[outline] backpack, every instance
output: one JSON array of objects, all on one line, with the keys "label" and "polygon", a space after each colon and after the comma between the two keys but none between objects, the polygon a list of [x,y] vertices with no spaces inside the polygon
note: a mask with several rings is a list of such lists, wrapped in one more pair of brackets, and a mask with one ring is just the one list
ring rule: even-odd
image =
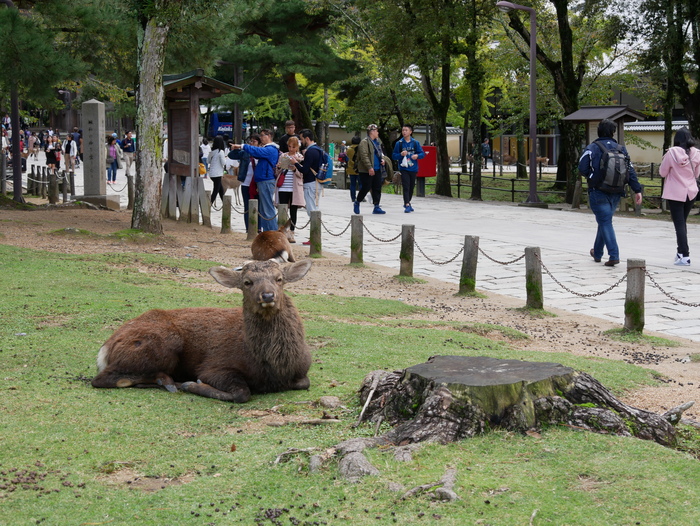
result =
[{"label": "backpack", "polygon": [[602,141],[593,141],[601,150],[602,154],[599,166],[599,174],[601,174],[601,182],[597,188],[604,192],[614,194],[621,194],[625,191],[624,187],[629,182],[629,170],[630,160],[628,156],[618,144],[616,148],[610,149],[606,148]]},{"label": "backpack", "polygon": [[325,186],[329,185],[332,181],[333,167],[333,160],[328,153],[316,145],[313,146],[322,152],[322,160],[321,165],[318,172],[314,172],[317,182]]}]

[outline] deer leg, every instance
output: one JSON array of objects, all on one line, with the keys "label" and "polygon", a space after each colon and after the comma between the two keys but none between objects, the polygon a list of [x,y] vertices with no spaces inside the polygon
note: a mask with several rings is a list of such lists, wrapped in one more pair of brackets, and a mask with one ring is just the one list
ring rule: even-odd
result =
[{"label": "deer leg", "polygon": [[303,377],[298,379],[294,380],[291,386],[292,391],[293,390],[308,390],[310,386],[310,381],[307,375]]},{"label": "deer leg", "polygon": [[244,382],[239,382],[236,388],[229,392],[220,390],[198,379],[197,382],[185,382],[180,385],[181,390],[202,396],[219,400],[240,403],[247,402],[250,398],[250,390]]},{"label": "deer leg", "polygon": [[151,387],[162,386],[171,392],[176,392],[174,381],[165,373],[158,373],[152,376],[127,374],[105,369],[93,378],[91,382],[92,386],[96,388],[115,388],[138,387]]}]

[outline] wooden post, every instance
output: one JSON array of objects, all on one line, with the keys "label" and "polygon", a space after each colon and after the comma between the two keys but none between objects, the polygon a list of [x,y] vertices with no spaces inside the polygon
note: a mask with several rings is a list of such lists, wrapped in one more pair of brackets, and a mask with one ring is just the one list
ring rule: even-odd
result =
[{"label": "wooden post", "polygon": [[285,204],[279,204],[277,208],[278,210],[278,223],[279,227],[285,226],[289,218],[289,205]]},{"label": "wooden post", "polygon": [[462,266],[460,278],[459,290],[458,294],[461,295],[471,294],[475,292],[476,276],[478,258],[479,236],[465,236],[464,243],[464,250]]},{"label": "wooden post", "polygon": [[581,198],[583,191],[582,182],[579,176],[576,180],[574,192],[572,200],[572,209],[579,209],[580,207]]},{"label": "wooden post", "polygon": [[[127,191],[128,197],[127,210],[133,210],[134,204],[134,176],[127,174]],[[73,186],[70,187],[73,188]]]},{"label": "wooden post", "polygon": [[363,264],[363,230],[362,215],[351,215],[351,238],[350,242],[351,256],[350,263]]},{"label": "wooden post", "polygon": [[[6,158],[4,152],[0,152],[0,191],[3,196],[7,194],[7,184],[6,180],[7,174]],[[29,192],[29,187],[30,181],[28,181],[28,194]],[[32,174],[34,169],[34,165],[32,165]]]},{"label": "wooden post", "polygon": [[258,201],[257,199],[250,199],[248,205],[249,214],[248,215],[249,219],[248,224],[247,240],[253,240],[257,235],[259,222]]},{"label": "wooden post", "polygon": [[645,323],[644,314],[645,274],[645,260],[641,259],[627,259],[627,285],[624,310],[625,316],[624,328],[629,331],[642,332]]},{"label": "wooden post", "polygon": [[58,204],[58,182],[57,171],[54,169],[50,171],[49,177],[48,198],[50,204]]},{"label": "wooden post", "polygon": [[414,243],[415,225],[402,225],[402,234],[400,254],[400,270],[399,275],[404,276],[413,277],[414,253]]},{"label": "wooden post", "polygon": [[43,165],[42,170],[41,180],[40,197],[46,199],[47,198],[48,192],[48,180],[47,167]]},{"label": "wooden post", "polygon": [[62,202],[64,203],[68,202],[68,196],[67,198],[68,192],[68,175],[64,170],[62,173],[62,180],[61,184],[62,194]]},{"label": "wooden post", "polygon": [[322,215],[320,210],[310,211],[310,249],[309,256],[322,256],[321,225]]},{"label": "wooden post", "polygon": [[[36,165],[32,164],[31,169],[27,177],[27,195],[34,195],[35,181],[36,177],[35,173],[35,169]],[[3,181],[5,177],[5,175],[3,172]],[[4,167],[4,161],[3,164],[0,168]]]},{"label": "wooden post", "polygon": [[223,200],[222,209],[221,233],[231,233],[231,215],[232,207],[231,196],[225,195]]},{"label": "wooden post", "polygon": [[202,221],[202,225],[210,227],[212,226],[211,221],[211,191],[204,190],[204,186],[205,185],[201,184],[198,191],[197,197],[199,200],[199,208],[201,211]]},{"label": "wooden post", "polygon": [[69,184],[71,197],[73,200],[76,194],[75,189],[75,175],[73,171],[71,171],[69,175]]},{"label": "wooden post", "polygon": [[539,247],[527,247],[525,250],[526,276],[526,307],[534,309],[543,309],[543,299],[542,272],[540,258],[540,251]]}]

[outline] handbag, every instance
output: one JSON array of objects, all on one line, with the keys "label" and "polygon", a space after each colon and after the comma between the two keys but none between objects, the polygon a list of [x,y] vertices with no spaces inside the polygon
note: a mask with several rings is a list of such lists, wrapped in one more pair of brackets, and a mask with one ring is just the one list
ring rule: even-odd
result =
[{"label": "handbag", "polygon": [[278,188],[282,187],[285,181],[287,170],[281,170],[277,176],[276,181],[276,185]]},{"label": "handbag", "polygon": [[[106,164],[108,167],[112,165],[114,163],[115,159],[115,158],[110,155],[107,155],[106,158]],[[58,161],[58,156],[57,159]]]}]

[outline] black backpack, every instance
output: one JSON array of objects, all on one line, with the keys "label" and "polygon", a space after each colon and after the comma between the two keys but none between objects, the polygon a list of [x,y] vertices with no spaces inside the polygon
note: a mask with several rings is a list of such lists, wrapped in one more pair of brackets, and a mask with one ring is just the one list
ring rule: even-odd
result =
[{"label": "black backpack", "polygon": [[602,141],[593,141],[601,150],[602,153],[599,166],[600,182],[597,188],[604,192],[614,194],[621,194],[625,192],[625,186],[629,180],[629,172],[630,160],[629,156],[625,153],[620,145],[612,149],[608,149]]}]

